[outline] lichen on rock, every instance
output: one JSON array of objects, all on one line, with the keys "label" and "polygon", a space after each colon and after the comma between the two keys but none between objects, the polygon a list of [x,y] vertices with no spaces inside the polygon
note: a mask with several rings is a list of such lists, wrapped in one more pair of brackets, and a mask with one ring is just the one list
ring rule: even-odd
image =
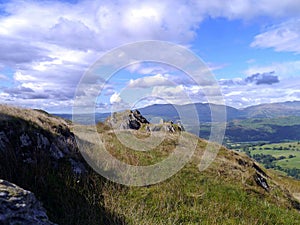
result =
[{"label": "lichen on rock", "polygon": [[33,193],[30,192],[21,188],[16,185],[4,180],[0,180],[0,224],[4,224],[15,225],[19,224],[26,225],[54,225],[54,223],[50,222],[47,215],[45,210],[40,203],[36,198]]}]

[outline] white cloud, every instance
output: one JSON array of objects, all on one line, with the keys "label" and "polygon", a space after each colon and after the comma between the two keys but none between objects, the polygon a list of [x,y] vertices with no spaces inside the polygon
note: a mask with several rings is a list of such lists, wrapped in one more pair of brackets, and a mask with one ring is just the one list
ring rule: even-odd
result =
[{"label": "white cloud", "polygon": [[257,16],[281,17],[287,17],[298,16],[300,12],[300,5],[298,0],[288,0],[284,1],[280,0],[232,0],[228,1],[218,0],[213,0],[209,1],[195,1],[198,10],[204,14],[207,14],[213,17],[223,17],[231,19],[250,19]]},{"label": "white cloud", "polygon": [[111,95],[110,99],[110,103],[113,104],[120,103],[122,100],[119,94],[117,93],[115,93]]},{"label": "white cloud", "polygon": [[172,83],[168,78],[166,75],[158,74],[157,75],[140,78],[134,80],[132,79],[129,81],[128,86],[130,88],[145,88],[159,86],[171,86],[172,84]]},{"label": "white cloud", "polygon": [[269,30],[260,34],[256,36],[254,41],[251,43],[251,47],[268,48],[273,48],[277,51],[281,52],[282,51],[286,51],[300,53],[300,19],[295,19],[297,20],[291,20],[287,22],[282,23],[269,29]]},{"label": "white cloud", "polygon": [[[195,35],[195,28],[202,19],[189,13],[189,7],[180,2],[166,1],[131,1],[127,2],[121,1],[79,1],[75,4],[56,1],[13,1],[2,5],[7,14],[0,16],[0,68],[8,67],[15,71],[14,79],[16,86],[12,90],[18,86],[32,86],[32,90],[42,96],[51,98],[59,104],[72,99],[76,86],[86,69],[106,51],[119,45],[134,41],[151,39],[166,40],[184,44],[188,43]],[[10,96],[6,94],[0,96],[0,102],[23,97],[19,91],[19,95]],[[61,98],[57,99],[50,92],[56,93]],[[62,100],[62,95],[66,95],[66,100]],[[39,102],[43,105],[42,99],[38,99]],[[26,101],[18,101],[23,103]]]},{"label": "white cloud", "polygon": [[165,103],[179,105],[183,104],[187,104],[192,103],[192,101],[186,89],[183,85],[178,85],[176,86],[157,86],[152,89],[151,97],[152,96],[156,97],[156,102],[160,102]]},{"label": "white cloud", "polygon": [[9,80],[9,79],[6,75],[2,74],[0,74],[0,80]]},{"label": "white cloud", "polygon": [[228,105],[239,108],[248,106],[253,105],[265,103],[275,102],[294,101],[292,100],[298,101],[300,100],[299,91],[300,77],[294,77],[293,79],[287,78],[280,80],[280,83],[275,83],[271,85],[266,84],[262,85],[257,85],[254,83],[242,83],[244,84],[237,83],[233,83],[229,85],[225,84],[226,85],[221,85],[222,92],[225,100]]},{"label": "white cloud", "polygon": [[[289,61],[291,62],[275,63],[264,66],[251,66],[248,70],[244,71],[246,78],[224,79],[220,80],[219,82],[227,104],[231,106],[240,108],[252,105],[273,102],[296,101],[300,101],[299,89],[300,81],[300,61]],[[274,78],[279,77],[279,82],[274,82]],[[259,80],[259,86],[257,83]]]},{"label": "white cloud", "polygon": [[[263,0],[259,1],[249,0],[240,0],[225,1],[221,0],[197,1],[166,0],[124,1],[119,0],[113,1],[106,0],[102,1],[82,0],[74,4],[58,1],[32,1],[12,0],[2,4],[5,14],[0,15],[0,68],[7,67],[15,72],[14,77],[14,86],[4,92],[0,93],[0,102],[12,102],[26,106],[42,107],[56,111],[66,107],[71,103],[77,85],[81,77],[91,64],[95,62],[104,52],[122,44],[135,41],[154,39],[170,41],[184,45],[188,45],[196,36],[196,31],[205,17],[223,17],[231,19],[250,19],[256,16],[265,16],[283,18],[287,18],[300,15],[300,5],[298,0]],[[299,52],[299,20],[289,22],[285,32],[291,35],[282,42],[278,42],[278,34],[274,30],[282,31],[284,24],[257,37],[253,45],[259,47],[266,47],[266,38],[271,35],[273,42],[268,47],[273,47],[279,50],[285,50]],[[140,86],[151,85],[168,85],[167,77],[157,75],[147,80],[132,80],[130,85]],[[144,68],[137,65],[132,71],[138,70],[143,74],[149,74],[166,73],[156,68]],[[22,88],[29,88],[33,91],[31,95],[22,95]],[[36,97],[38,99],[28,99]]]}]

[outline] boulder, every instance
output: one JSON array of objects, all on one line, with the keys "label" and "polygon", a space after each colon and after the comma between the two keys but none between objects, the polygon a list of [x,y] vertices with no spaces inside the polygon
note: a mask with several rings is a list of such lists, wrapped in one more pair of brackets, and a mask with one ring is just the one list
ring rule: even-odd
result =
[{"label": "boulder", "polygon": [[106,123],[113,127],[115,129],[119,129],[123,130],[132,129],[136,130],[140,129],[143,124],[149,124],[148,120],[144,117],[141,114],[138,110],[130,111],[132,110],[127,110],[123,112],[113,113],[111,117],[109,117],[106,121]]},{"label": "boulder", "polygon": [[50,222],[47,215],[45,210],[32,192],[25,190],[21,188],[16,185],[4,180],[0,180],[0,224],[9,225],[15,225],[19,224],[26,225],[54,225],[54,223]]}]

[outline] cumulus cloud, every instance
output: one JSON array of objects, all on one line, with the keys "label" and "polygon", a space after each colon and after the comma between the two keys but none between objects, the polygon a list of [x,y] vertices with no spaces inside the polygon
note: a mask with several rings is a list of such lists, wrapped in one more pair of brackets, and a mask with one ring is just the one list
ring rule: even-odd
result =
[{"label": "cumulus cloud", "polygon": [[[225,99],[227,104],[234,107],[238,108],[242,108],[253,105],[274,102],[296,101],[300,101],[299,91],[300,77],[295,75],[295,68],[286,69],[294,63],[284,63],[282,64],[277,64],[276,66],[256,67],[251,68],[246,72],[250,74],[246,78],[224,79],[219,81],[220,86]],[[264,71],[270,71],[270,69],[277,69],[276,71],[268,72]],[[284,74],[288,70],[288,75]],[[257,72],[253,74],[254,70]],[[280,73],[280,76],[276,75]],[[293,74],[294,76],[290,76]]]},{"label": "cumulus cloud", "polygon": [[[59,1],[12,1],[2,4],[2,15],[0,19],[0,67],[10,67],[15,73],[13,82],[17,85],[29,86],[34,92],[44,97],[59,97],[59,99],[52,99],[59,104],[65,104],[61,101],[72,100],[76,87],[85,70],[106,51],[119,45],[134,41],[154,39],[172,41],[182,44],[187,44],[196,36],[195,31],[202,18],[189,12],[191,6],[183,4],[179,1],[142,1],[132,1],[128,2],[120,1],[93,1],[89,0],[79,1],[73,4]],[[7,90],[0,98],[1,102],[23,97],[21,92],[15,93],[16,87],[12,87],[11,91]],[[57,95],[49,94],[50,90]],[[65,100],[60,97],[64,95],[66,96]]]},{"label": "cumulus cloud", "polygon": [[184,86],[182,85],[179,85],[175,86],[157,86],[152,89],[151,97],[152,96],[156,97],[156,103],[162,103],[160,102],[166,103],[179,105],[183,104],[187,104],[192,103],[191,98],[188,93],[188,92]]},{"label": "cumulus cloud", "polygon": [[158,74],[157,75],[140,78],[134,80],[132,79],[129,81],[128,86],[130,88],[145,88],[159,86],[168,86],[172,85],[172,83],[168,78],[166,75]]},{"label": "cumulus cloud", "polygon": [[[248,0],[241,1],[237,0],[230,1],[214,0],[208,1],[154,0],[136,1],[107,0],[101,1],[84,0],[73,3],[58,1],[27,1],[11,0],[1,4],[0,29],[0,68],[8,67],[14,72],[13,81],[14,86],[9,86],[0,95],[0,102],[12,101],[17,104],[33,107],[43,107],[50,110],[58,110],[70,106],[77,85],[84,72],[107,50],[129,42],[152,39],[169,41],[188,46],[196,36],[196,31],[206,17],[222,17],[230,19],[250,19],[260,15],[272,17],[285,18],[300,15],[300,5],[297,0],[264,0],[260,1]],[[299,38],[298,34],[299,20],[289,22],[284,31],[284,25],[276,27],[267,32],[257,36],[252,45],[254,47],[273,47],[279,50],[286,50],[299,52]],[[146,83],[150,85],[156,83],[167,84],[166,77],[156,75],[157,81],[145,80],[133,80],[130,85],[141,86]],[[139,69],[142,74],[149,74],[166,73],[158,68],[147,69],[138,66],[131,71]],[[274,37],[268,46],[266,41],[269,36]],[[284,42],[278,42],[280,34],[283,38]],[[22,88],[29,88],[34,92],[29,92]],[[286,34],[291,35],[289,40]]]},{"label": "cumulus cloud", "polygon": [[153,63],[149,62],[143,62],[139,63],[135,63],[126,67],[126,71],[127,70],[132,73],[136,73],[142,75],[152,75],[169,73],[177,70],[176,68],[166,64],[158,62]]},{"label": "cumulus cloud", "polygon": [[279,81],[278,76],[274,75],[275,73],[273,70],[272,72],[264,73],[257,73],[250,76],[245,79],[246,82],[249,83],[254,83],[258,85],[265,84],[269,84],[269,85],[280,82]]},{"label": "cumulus cloud", "polygon": [[120,103],[122,100],[119,94],[117,93],[115,93],[111,95],[110,99],[110,103],[113,104]]},{"label": "cumulus cloud", "polygon": [[[286,86],[277,86],[276,88],[272,87],[272,88],[267,86],[262,89],[261,86],[234,86],[222,89],[224,97],[226,104],[238,108],[242,108],[253,105],[273,102],[298,101],[300,100],[299,95],[297,95],[297,91],[290,89]],[[247,95],[244,94],[247,93]]]},{"label": "cumulus cloud", "polygon": [[[254,76],[249,76],[249,83],[245,82],[246,78],[242,84],[238,83],[231,83],[230,85],[222,84],[220,85],[225,99],[227,104],[234,107],[241,108],[252,105],[266,103],[275,102],[294,101],[292,100],[299,101],[300,99],[298,93],[300,81],[300,77],[295,77],[292,79],[289,77],[280,79],[280,83],[276,82],[273,83],[272,79],[276,80],[276,78],[269,78],[261,80],[256,78],[261,75],[254,74]],[[261,82],[265,82],[269,83],[271,79],[272,85],[264,85],[262,88],[262,85],[256,84],[257,81]]]},{"label": "cumulus cloud", "polygon": [[252,74],[243,79],[243,78],[224,79],[219,80],[219,84],[223,86],[238,86],[236,85],[244,86],[248,84],[254,84],[259,85],[266,84],[271,85],[277,83],[279,83],[279,78],[276,74],[275,76],[275,71],[271,71],[271,72],[258,73]]}]

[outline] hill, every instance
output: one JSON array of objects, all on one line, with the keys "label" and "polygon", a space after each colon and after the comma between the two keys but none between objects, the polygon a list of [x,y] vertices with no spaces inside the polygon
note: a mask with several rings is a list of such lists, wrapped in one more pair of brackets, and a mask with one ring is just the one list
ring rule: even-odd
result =
[{"label": "hill", "polygon": [[[237,109],[233,107],[228,106],[224,106],[211,104],[211,106],[216,107],[217,112],[218,108],[225,107],[227,115],[227,121],[235,120],[239,119],[262,118],[289,117],[287,116],[300,116],[300,101],[294,101],[292,102],[273,103],[267,104],[262,104],[248,107],[241,109]],[[182,105],[160,104],[156,104],[143,108],[139,109],[145,117],[159,116],[167,120],[175,120],[179,119],[177,111],[188,112],[191,105]],[[197,103],[193,104],[196,108],[200,122],[211,122],[211,113],[210,104],[206,103]]]},{"label": "hill", "polygon": [[[98,123],[97,130],[110,154],[126,163],[133,165],[150,165],[162,160],[172,153],[179,144],[179,139],[183,134],[186,139],[197,140],[195,153],[189,162],[177,173],[163,182],[142,187],[132,187],[114,183],[95,173],[84,161],[75,143],[74,128],[78,126],[59,118],[40,111],[15,108],[7,106],[0,106],[0,178],[16,184],[33,192],[43,204],[51,221],[60,224],[178,224],[299,224],[300,218],[300,205],[298,200],[300,189],[300,182],[281,175],[271,170],[267,170],[245,155],[222,147],[213,163],[205,171],[200,171],[198,166],[204,153],[208,142],[186,132],[164,132],[164,140],[151,151],[134,151],[122,144],[117,135],[108,124]],[[132,135],[145,142],[150,134],[141,128],[137,130],[127,129],[119,132]],[[152,141],[163,136],[159,133],[155,134]]]},{"label": "hill", "polygon": [[[217,105],[211,104],[211,106],[216,107],[216,112],[220,108],[225,107],[227,115],[227,121],[246,119],[255,118],[274,118],[279,117],[300,116],[300,101],[295,101],[291,102],[273,103],[266,104],[262,104],[239,109],[233,108],[235,107]],[[197,103],[190,105],[183,105],[161,104],[156,104],[142,108],[139,108],[139,110],[146,118],[150,119],[154,117],[160,117],[166,120],[171,120],[175,121],[180,119],[178,113],[178,111],[185,113],[190,111],[191,107],[195,107],[198,115],[199,115],[199,122],[205,123],[206,122],[211,122],[211,113],[210,104],[206,103]],[[96,113],[95,118],[96,122],[104,121],[111,113]],[[63,118],[71,120],[72,118],[72,114],[54,114]],[[82,114],[82,124],[91,124],[85,120],[85,116],[86,115]]]},{"label": "hill", "polygon": [[236,120],[230,121],[227,125],[226,130],[226,134],[227,142],[263,142],[271,142],[273,143],[287,141],[295,141],[300,140],[300,117],[292,116],[287,117],[263,118],[257,118],[241,120]]},{"label": "hill", "polygon": [[300,116],[300,101],[287,101],[289,102],[274,103],[264,104],[248,107],[239,111],[241,111],[241,113],[245,114],[247,118],[270,118],[279,117],[296,116]]}]

